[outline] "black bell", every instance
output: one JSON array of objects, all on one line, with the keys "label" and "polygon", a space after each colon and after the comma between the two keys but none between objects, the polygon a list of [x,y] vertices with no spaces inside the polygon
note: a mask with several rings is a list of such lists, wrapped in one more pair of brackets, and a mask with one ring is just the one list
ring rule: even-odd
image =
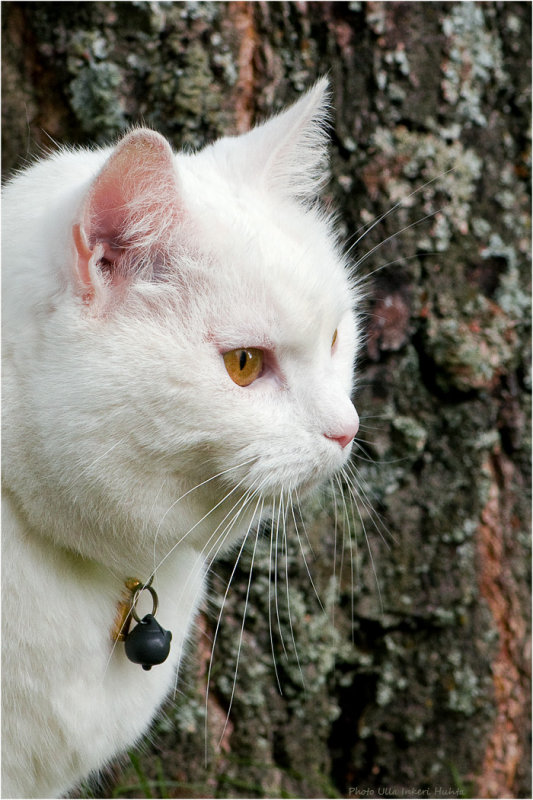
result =
[{"label": "black bell", "polygon": [[141,664],[144,670],[150,670],[152,666],[163,663],[169,655],[172,633],[164,629],[155,619],[152,614],[147,614],[125,638],[125,649],[128,659],[134,663]]}]

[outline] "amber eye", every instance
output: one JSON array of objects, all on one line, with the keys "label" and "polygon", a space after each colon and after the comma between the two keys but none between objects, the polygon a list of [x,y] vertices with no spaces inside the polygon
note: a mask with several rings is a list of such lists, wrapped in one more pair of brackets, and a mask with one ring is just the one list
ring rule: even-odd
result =
[{"label": "amber eye", "polygon": [[331,349],[333,349],[337,340],[338,333],[337,329],[336,329],[333,335],[332,341],[331,344]]},{"label": "amber eye", "polygon": [[224,354],[224,361],[228,374],[235,383],[240,386],[247,386],[259,377],[262,371],[264,358],[263,350],[256,348],[240,348],[228,352]]}]

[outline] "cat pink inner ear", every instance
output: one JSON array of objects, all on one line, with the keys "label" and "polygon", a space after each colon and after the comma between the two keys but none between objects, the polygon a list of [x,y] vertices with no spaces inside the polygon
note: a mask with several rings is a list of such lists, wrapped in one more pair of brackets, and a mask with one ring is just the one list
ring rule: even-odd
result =
[{"label": "cat pink inner ear", "polygon": [[172,151],[167,141],[158,133],[145,129],[138,129],[125,136],[119,143],[92,184],[82,210],[81,221],[73,226],[73,238],[77,256],[77,274],[85,295],[94,295],[96,282],[104,280],[107,284],[116,285],[139,275],[152,277],[163,252],[168,248],[170,239],[179,217],[179,208],[177,182]]}]

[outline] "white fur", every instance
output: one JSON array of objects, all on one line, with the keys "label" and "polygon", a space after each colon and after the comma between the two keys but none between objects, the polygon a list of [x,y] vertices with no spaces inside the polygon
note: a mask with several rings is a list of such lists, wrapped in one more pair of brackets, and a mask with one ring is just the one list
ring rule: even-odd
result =
[{"label": "white fur", "polygon": [[[97,151],[62,152],[28,169],[9,184],[4,195],[3,263],[4,427],[3,591],[3,792],[6,797],[58,796],[134,742],[146,728],[169,689],[202,593],[205,567],[218,550],[244,535],[261,507],[284,489],[311,489],[343,464],[349,451],[331,438],[356,429],[357,416],[349,399],[358,336],[353,293],[328,220],[311,202],[324,152],[325,81],[321,82],[285,113],[241,137],[221,140],[194,155],[173,155],[157,134],[131,134],[139,149],[139,178],[129,144]],[[145,580],[154,572],[160,607],[157,619],[174,634],[169,660],[147,672],[126,660],[123,645],[112,646],[111,631],[124,581],[129,575]],[[134,186],[142,187],[125,208],[116,270],[109,276],[97,258],[110,247],[96,213],[98,184],[114,174],[123,146]],[[236,347],[261,347],[267,354],[266,371],[249,387],[237,387],[227,374],[221,354]],[[85,278],[73,236],[73,226],[80,225],[92,254]],[[227,525],[241,507],[241,512],[230,532]],[[332,352],[330,340],[338,327],[338,341]]]}]

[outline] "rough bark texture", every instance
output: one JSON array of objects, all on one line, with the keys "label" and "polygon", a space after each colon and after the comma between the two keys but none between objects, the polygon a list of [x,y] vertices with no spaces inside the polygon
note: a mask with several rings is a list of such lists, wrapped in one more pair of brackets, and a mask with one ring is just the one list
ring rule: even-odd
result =
[{"label": "rough bark texture", "polygon": [[[530,679],[529,401],[531,384],[529,342],[530,3],[305,3],[4,2],[4,160],[8,172],[45,146],[108,141],[139,119],[167,134],[176,147],[197,147],[221,134],[238,132],[292,100],[320,74],[330,74],[335,97],[331,179],[327,194],[340,210],[340,226],[346,237],[402,200],[356,247],[360,273],[374,273],[368,283],[367,342],[355,399],[362,419],[361,442],[352,459],[362,487],[357,506],[327,494],[310,504],[287,521],[287,542],[277,557],[277,588],[270,577],[269,529],[264,531],[255,555],[250,587],[251,547],[242,557],[228,593],[214,657],[207,708],[207,767],[204,762],[205,687],[213,634],[235,554],[221,562],[212,578],[211,604],[202,612],[177,696],[140,751],[111,771],[99,796],[136,797],[458,797],[531,797],[529,753]],[[225,726],[239,648],[239,668],[229,721]],[[325,611],[320,609],[302,555],[302,548]],[[355,518],[351,538],[344,520],[346,510]],[[248,593],[247,615],[241,642],[241,622]]]}]

